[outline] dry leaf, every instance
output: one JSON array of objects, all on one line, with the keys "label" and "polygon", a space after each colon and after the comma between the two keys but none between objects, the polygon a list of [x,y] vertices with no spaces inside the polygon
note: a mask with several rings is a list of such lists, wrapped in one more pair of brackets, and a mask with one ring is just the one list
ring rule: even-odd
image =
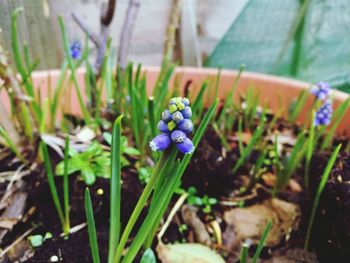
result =
[{"label": "dry leaf", "polygon": [[204,245],[192,243],[182,244],[164,245],[166,244],[159,243],[156,249],[159,257],[162,263],[225,263],[225,260],[218,254],[214,251]]},{"label": "dry leaf", "polygon": [[293,192],[298,192],[296,193],[302,192],[303,189],[302,188],[299,183],[295,180],[294,179],[290,179],[288,185]]},{"label": "dry leaf", "polygon": [[[235,208],[225,212],[224,219],[229,226],[232,225],[236,236],[241,242],[247,239],[251,239],[253,243],[258,244],[259,241],[269,219],[271,219],[273,224],[266,241],[266,245],[271,247],[279,244],[282,238],[293,229],[296,229],[299,223],[300,213],[300,209],[297,205],[274,198],[263,201],[263,203],[243,208]],[[233,228],[227,228],[226,232]],[[229,247],[230,247],[230,244],[224,244]],[[228,236],[230,233],[226,233]]]},{"label": "dry leaf", "polygon": [[261,176],[263,177],[261,177],[264,182],[267,186],[272,187],[274,186],[276,182],[276,178],[275,174],[270,173],[266,173]]},{"label": "dry leaf", "polygon": [[202,244],[209,246],[212,244],[211,239],[209,233],[208,233],[204,223],[201,221],[197,215],[198,208],[194,207],[195,206],[184,205],[181,210],[183,221],[192,229],[193,229],[195,237],[195,241]]}]

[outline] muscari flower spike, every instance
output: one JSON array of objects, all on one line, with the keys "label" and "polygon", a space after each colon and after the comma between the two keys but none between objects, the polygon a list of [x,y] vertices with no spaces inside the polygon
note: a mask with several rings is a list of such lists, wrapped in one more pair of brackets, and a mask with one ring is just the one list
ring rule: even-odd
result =
[{"label": "muscari flower spike", "polygon": [[319,100],[323,100],[327,99],[329,95],[331,92],[331,88],[329,84],[329,83],[321,81],[322,82],[319,82],[315,85],[311,87],[310,92],[312,94]]},{"label": "muscari flower spike", "polygon": [[330,123],[333,111],[332,106],[332,104],[330,100],[327,100],[318,110],[315,114],[314,123],[315,126],[326,125],[327,125]]},{"label": "muscari flower spike", "polygon": [[186,136],[193,130],[193,124],[190,118],[192,115],[192,111],[189,105],[190,103],[188,99],[179,97],[175,97],[170,100],[168,108],[162,112],[161,120],[158,123],[158,130],[162,133],[157,136],[150,142],[150,146],[153,151],[162,151],[168,148],[172,141],[175,144],[179,151],[185,154],[191,154],[194,150],[194,146],[192,140]]},{"label": "muscari flower spike", "polygon": [[82,49],[80,41],[75,41],[71,44],[70,48],[70,52],[73,59],[75,59],[75,60],[80,58],[81,56],[81,49]]}]

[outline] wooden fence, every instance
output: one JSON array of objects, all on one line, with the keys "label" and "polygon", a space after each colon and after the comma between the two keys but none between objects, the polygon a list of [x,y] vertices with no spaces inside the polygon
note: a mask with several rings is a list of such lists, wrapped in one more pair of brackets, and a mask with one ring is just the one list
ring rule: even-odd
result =
[{"label": "wooden fence", "polygon": [[[31,60],[40,59],[39,69],[45,69],[56,68],[60,67],[63,54],[62,42],[57,19],[58,15],[63,15],[70,40],[84,40],[84,34],[71,17],[73,11],[80,15],[93,32],[99,33],[100,27],[100,7],[103,1],[98,0],[3,0],[0,3],[0,43],[4,45],[7,50],[11,50],[11,12],[16,8],[22,6],[24,11],[18,16],[18,36],[21,43],[28,42]],[[179,44],[182,51],[180,57],[181,63],[187,65],[197,65],[201,63],[201,59],[211,52],[213,48],[240,12],[248,0],[183,0],[179,34],[180,38]],[[161,61],[166,30],[173,0],[142,0],[132,37],[129,50],[129,60],[147,65],[159,65]],[[117,0],[116,11],[110,29],[110,34],[112,38],[112,48],[117,50],[119,43],[119,38],[129,0]]]}]

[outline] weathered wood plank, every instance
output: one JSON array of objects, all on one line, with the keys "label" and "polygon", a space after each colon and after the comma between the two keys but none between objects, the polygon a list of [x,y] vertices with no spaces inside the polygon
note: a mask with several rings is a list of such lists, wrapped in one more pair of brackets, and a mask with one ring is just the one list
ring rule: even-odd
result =
[{"label": "weathered wood plank", "polygon": [[[100,27],[100,7],[103,0],[20,0],[1,0],[0,5],[0,27],[3,31],[0,35],[0,41],[9,51],[11,47],[10,36],[10,23],[11,11],[17,7],[23,6],[25,10],[18,18],[18,29],[19,37],[22,42],[26,41],[29,43],[32,60],[35,58],[40,59],[40,69],[60,67],[63,51],[57,17],[60,13],[64,18],[70,41],[84,40],[84,34],[71,17],[71,12],[75,11],[85,20],[87,24],[94,32],[99,33]],[[171,0],[142,0],[132,37],[129,52],[129,60],[147,65],[157,65],[161,63],[166,30],[171,6]],[[195,13],[194,20],[198,27],[198,48],[202,54],[209,54],[213,48],[248,0],[197,0],[194,7]],[[112,48],[116,50],[118,48],[122,25],[129,0],[117,0],[116,12],[111,25]],[[188,56],[193,56],[193,46],[186,46],[194,44],[187,40],[188,44],[184,43],[182,49],[186,51]],[[45,6],[50,7],[45,12]],[[194,0],[183,0],[185,2]]]}]

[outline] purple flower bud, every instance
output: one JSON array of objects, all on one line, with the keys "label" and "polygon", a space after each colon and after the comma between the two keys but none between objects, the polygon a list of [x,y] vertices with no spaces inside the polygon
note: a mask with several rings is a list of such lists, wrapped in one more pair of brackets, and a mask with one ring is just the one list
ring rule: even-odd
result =
[{"label": "purple flower bud", "polygon": [[192,111],[190,107],[188,106],[186,106],[181,112],[184,118],[187,119],[191,118],[192,115]]},{"label": "purple flower bud", "polygon": [[81,45],[80,41],[75,41],[71,44],[70,48],[70,52],[73,59],[79,59],[81,56]]},{"label": "purple flower bud", "polygon": [[184,142],[187,137],[185,133],[180,130],[174,130],[171,134],[171,140],[175,143],[179,143]]},{"label": "purple flower bud", "polygon": [[171,121],[172,117],[170,112],[167,108],[166,110],[162,112],[162,120],[167,123],[170,121]]},{"label": "purple flower bud", "polygon": [[171,137],[167,134],[161,133],[163,134],[161,134],[157,136],[151,141],[150,142],[150,146],[153,151],[162,151],[166,149],[169,145],[171,141],[170,138]]},{"label": "purple flower bud", "polygon": [[184,118],[181,112],[177,111],[173,113],[172,116],[173,121],[178,124],[182,122]]},{"label": "purple flower bud", "polygon": [[185,106],[189,106],[190,102],[188,98],[182,98],[182,102]]},{"label": "purple flower bud", "polygon": [[170,99],[169,105],[175,105],[176,104],[178,100],[177,101],[177,97],[172,97],[174,98]]},{"label": "purple flower bud", "polygon": [[157,127],[160,132],[165,133],[169,133],[169,131],[167,123],[166,123],[162,120],[161,119],[158,123]]},{"label": "purple flower bud", "polygon": [[193,128],[193,124],[191,120],[189,119],[184,119],[181,123],[177,125],[177,129],[181,130],[182,131],[187,134],[191,132],[192,132]]},{"label": "purple flower bud", "polygon": [[327,99],[331,91],[331,87],[330,87],[329,83],[321,81],[322,82],[319,82],[315,85],[311,87],[310,92],[311,94],[315,95],[316,98],[320,100],[324,100]]},{"label": "purple flower bud", "polygon": [[330,123],[333,111],[331,102],[328,99],[319,109],[316,113],[315,115],[314,124],[316,126],[324,125],[328,125]]},{"label": "purple flower bud", "polygon": [[186,137],[184,141],[180,143],[176,144],[177,147],[179,151],[180,151],[185,154],[190,154],[194,151],[194,147],[193,143],[190,139]]}]

